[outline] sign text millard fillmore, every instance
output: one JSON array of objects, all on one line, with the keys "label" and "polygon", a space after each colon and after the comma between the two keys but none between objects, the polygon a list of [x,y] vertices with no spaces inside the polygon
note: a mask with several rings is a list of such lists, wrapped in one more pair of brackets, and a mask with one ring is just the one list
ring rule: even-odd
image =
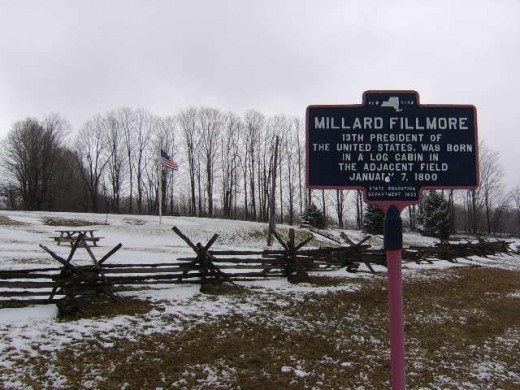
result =
[{"label": "sign text millard fillmore", "polygon": [[314,189],[364,189],[366,201],[418,201],[422,189],[462,188],[474,188],[478,183],[477,160],[477,147],[476,110],[474,106],[448,105],[420,105],[416,91],[391,91],[377,92],[367,91],[363,96],[363,105],[311,106],[307,107],[307,185]]}]

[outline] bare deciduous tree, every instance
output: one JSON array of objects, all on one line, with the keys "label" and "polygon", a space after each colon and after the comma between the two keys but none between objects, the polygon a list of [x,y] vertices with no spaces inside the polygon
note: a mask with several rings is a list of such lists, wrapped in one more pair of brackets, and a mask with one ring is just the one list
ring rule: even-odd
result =
[{"label": "bare deciduous tree", "polygon": [[197,157],[200,135],[199,136],[200,131],[197,122],[197,111],[195,108],[191,108],[179,113],[177,117],[178,124],[184,138],[184,145],[187,158],[190,184],[190,215],[194,217],[197,213],[196,192],[196,176],[198,169],[199,161]]},{"label": "bare deciduous tree", "polygon": [[91,209],[95,212],[99,212],[99,194],[103,175],[111,157],[111,151],[108,140],[109,125],[105,117],[97,116],[95,118],[87,122],[78,133],[75,144],[75,151],[85,184],[89,194]]},{"label": "bare deciduous tree", "polygon": [[261,139],[257,162],[256,173],[258,180],[257,188],[258,190],[257,196],[258,202],[258,217],[260,221],[268,222],[269,214],[269,204],[272,179],[274,164],[274,160],[273,160],[276,136],[272,126],[272,121],[269,125],[264,127]]},{"label": "bare deciduous tree", "polygon": [[129,212],[132,214],[134,202],[133,196],[134,184],[134,152],[135,148],[134,143],[134,129],[133,125],[134,117],[134,112],[128,108],[122,108],[115,112],[115,115],[118,125],[121,129],[124,148],[126,155],[126,159],[128,179],[129,204],[128,207]]},{"label": "bare deciduous tree", "polygon": [[54,114],[41,121],[31,118],[15,123],[4,143],[4,150],[2,156],[4,173],[18,187],[24,208],[29,210],[52,209],[55,196],[56,175],[59,168],[59,158],[62,151],[62,141],[70,126],[66,120]]},{"label": "bare deciduous tree", "polygon": [[344,229],[344,220],[345,204],[346,196],[345,191],[341,190],[336,190],[336,197],[335,208],[336,214],[338,221],[338,225],[340,229]]},{"label": "bare deciduous tree", "polygon": [[[292,226],[295,222],[296,209],[295,204],[298,194],[300,194],[300,203],[301,201],[301,179],[299,163],[299,147],[298,143],[299,139],[298,134],[299,129],[295,125],[294,121],[288,121],[289,131],[286,143],[285,164],[286,179],[285,182],[287,187],[288,205],[288,223]],[[300,204],[300,210],[301,208],[301,202]]]},{"label": "bare deciduous tree", "polygon": [[108,180],[111,192],[112,206],[114,212],[119,213],[121,204],[121,196],[124,183],[124,175],[125,155],[123,146],[121,142],[124,134],[124,128],[118,120],[116,115],[113,112],[106,115],[107,129],[107,143],[110,150],[110,158],[108,164]]},{"label": "bare deciduous tree", "polygon": [[485,212],[487,233],[491,234],[493,229],[492,222],[492,214],[495,207],[504,206],[499,204],[504,203],[503,198],[504,193],[502,181],[503,174],[499,159],[499,154],[495,151],[491,150],[487,145],[482,142],[479,144],[480,189],[477,193],[482,196]]},{"label": "bare deciduous tree", "polygon": [[0,199],[2,199],[2,206],[10,210],[15,210],[19,207],[20,197],[19,188],[13,183],[8,182],[4,183],[0,187]]},{"label": "bare deciduous tree", "polygon": [[364,206],[363,192],[360,190],[356,190],[356,224],[357,228],[361,230],[363,228],[364,224],[364,209],[363,204]]},{"label": "bare deciduous tree", "polygon": [[222,188],[221,192],[222,202],[222,208],[224,217],[229,218],[233,217],[233,211],[235,207],[238,188],[238,172],[240,160],[240,133],[242,126],[240,118],[234,114],[230,113],[225,116],[225,124],[223,136],[221,138],[221,151],[220,155],[221,159],[221,176]]},{"label": "bare deciduous tree", "polygon": [[307,193],[304,188],[302,176],[304,178],[305,170],[304,162],[305,158],[305,136],[303,132],[304,128],[302,124],[304,122],[299,118],[293,118],[293,125],[295,130],[297,151],[298,175],[299,213],[300,217],[303,213],[304,208],[305,208],[310,204],[307,200]]},{"label": "bare deciduous tree", "polygon": [[206,189],[208,205],[207,210],[209,216],[212,217],[214,210],[213,201],[216,165],[218,160],[219,144],[219,139],[224,126],[224,119],[222,113],[215,109],[209,108],[201,108],[199,115],[201,134],[200,145],[202,158],[205,171],[206,181]]},{"label": "bare deciduous tree", "polygon": [[514,211],[516,214],[517,230],[517,234],[520,234],[520,183],[517,183],[512,189],[510,193],[510,198],[511,198],[514,209]]},{"label": "bare deciduous tree", "polygon": [[[260,148],[260,144],[261,134],[265,126],[265,119],[264,115],[251,109],[250,111],[246,112],[244,120],[245,122],[245,151],[246,155],[245,160],[245,166],[246,172],[244,175],[244,186],[246,186],[245,191],[247,191],[247,184],[249,184],[250,204],[251,205],[250,210],[252,219],[257,220],[256,186],[256,176],[255,172],[258,164],[258,151]],[[249,219],[249,208],[246,208],[246,218]]]},{"label": "bare deciduous tree", "polygon": [[156,118],[144,109],[139,109],[135,111],[134,120],[134,135],[135,151],[134,155],[135,163],[134,167],[137,184],[137,209],[138,213],[143,213],[144,182],[144,176],[149,164],[154,164],[155,161],[152,156],[154,152],[149,150],[156,125]]}]

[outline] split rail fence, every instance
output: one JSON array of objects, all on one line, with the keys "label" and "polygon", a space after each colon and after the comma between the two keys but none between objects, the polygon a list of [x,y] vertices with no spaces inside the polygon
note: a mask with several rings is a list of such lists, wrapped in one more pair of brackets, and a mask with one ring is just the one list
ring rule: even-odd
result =
[{"label": "split rail fence", "polygon": [[[178,258],[175,262],[130,264],[111,264],[106,261],[123,246],[119,244],[98,260],[80,235],[74,243],[67,258],[63,258],[44,245],[39,246],[59,263],[61,267],[6,270],[0,271],[0,307],[55,303],[62,312],[68,313],[77,311],[82,300],[89,300],[93,295],[103,294],[117,301],[116,292],[141,289],[145,286],[173,283],[220,283],[227,282],[238,287],[234,282],[272,278],[286,278],[291,282],[311,281],[309,272],[332,270],[344,268],[349,272],[358,272],[361,264],[365,264],[369,272],[375,272],[373,265],[386,265],[384,250],[372,249],[366,242],[370,237],[356,243],[343,234],[341,240],[326,236],[336,242],[336,246],[311,249],[305,247],[313,236],[297,243],[294,229],[289,229],[289,236],[286,241],[276,230],[274,234],[282,249],[252,250],[215,250],[210,248],[219,239],[216,233],[206,244],[194,243],[176,227],[171,228],[194,252],[194,256]],[[476,255],[485,257],[499,253],[510,253],[510,243],[505,241],[481,241],[477,243],[439,244],[432,247],[410,247],[403,250],[403,261],[423,262],[430,263],[439,259],[457,262],[457,258],[465,258]],[[72,261],[79,246],[86,249],[92,261],[93,265],[77,265]]]}]

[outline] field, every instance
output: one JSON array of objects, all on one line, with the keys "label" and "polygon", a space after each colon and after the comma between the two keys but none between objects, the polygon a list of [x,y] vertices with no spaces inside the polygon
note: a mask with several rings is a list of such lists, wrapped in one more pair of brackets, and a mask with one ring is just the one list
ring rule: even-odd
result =
[{"label": "field", "polygon": [[[83,318],[57,318],[55,305],[0,309],[0,388],[129,389],[185,388],[298,389],[389,389],[389,356],[386,278],[386,268],[375,265],[377,273],[361,272],[355,274],[339,271],[311,273],[311,283],[291,284],[282,279],[239,282],[242,288],[216,287],[201,293],[199,284],[159,285],[153,289],[125,292],[117,304],[101,300],[88,309]],[[480,258],[460,259],[457,264],[441,261],[418,265],[410,263],[404,265],[408,386],[412,389],[520,389],[520,258],[519,254]],[[109,261],[113,263],[167,262],[191,254],[191,250],[170,229],[176,225],[195,242],[206,242],[215,232],[220,235],[214,249],[264,249],[266,224],[166,216],[159,226],[158,217],[0,211],[0,269],[56,267],[56,262],[37,245],[44,244],[63,256],[69,252],[65,246],[57,247],[50,239],[60,227],[78,225],[97,229],[104,238],[94,252],[100,256],[120,242],[124,247]],[[405,245],[431,245],[435,240],[416,235],[405,234]],[[79,263],[90,261],[84,250],[78,249]],[[348,236],[358,241],[363,236],[361,232],[347,231]],[[375,237],[369,242],[380,247],[380,240]],[[318,238],[310,243],[319,246]]]}]

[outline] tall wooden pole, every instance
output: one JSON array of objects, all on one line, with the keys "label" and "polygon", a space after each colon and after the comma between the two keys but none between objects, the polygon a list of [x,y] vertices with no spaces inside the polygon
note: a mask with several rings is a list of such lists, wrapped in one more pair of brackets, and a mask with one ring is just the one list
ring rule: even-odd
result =
[{"label": "tall wooden pole", "polygon": [[162,224],[162,177],[161,156],[161,149],[159,149],[159,152],[157,166],[157,173],[159,182],[158,195],[159,219],[159,223]]},{"label": "tall wooden pole", "polygon": [[276,203],[275,205],[276,191],[276,182],[277,170],[278,154],[279,136],[276,136],[275,145],[274,158],[273,163],[271,192],[270,205],[269,227],[268,232],[267,242],[267,246],[271,246],[273,241],[273,232],[275,228],[275,211]]}]

